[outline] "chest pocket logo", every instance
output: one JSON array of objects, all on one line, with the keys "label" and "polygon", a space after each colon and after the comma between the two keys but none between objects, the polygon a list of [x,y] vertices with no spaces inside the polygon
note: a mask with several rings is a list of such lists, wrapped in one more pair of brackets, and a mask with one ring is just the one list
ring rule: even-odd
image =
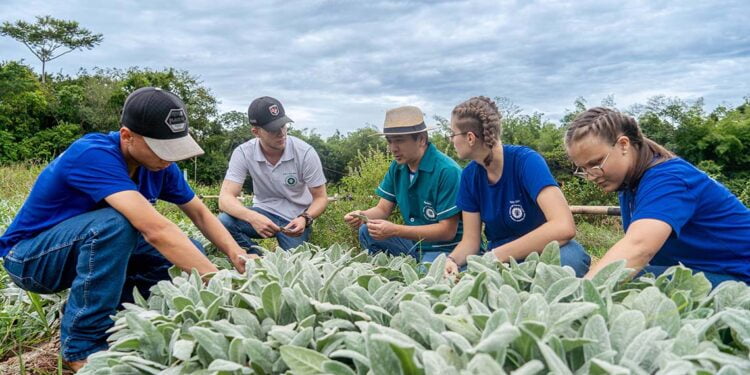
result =
[{"label": "chest pocket logo", "polygon": [[425,202],[424,201],[425,205],[423,209],[423,216],[428,220],[435,220],[435,219],[437,215],[435,210],[430,202]]},{"label": "chest pocket logo", "polygon": [[288,186],[294,186],[297,184],[298,180],[296,175],[294,174],[287,174],[285,177],[284,183]]},{"label": "chest pocket logo", "polygon": [[510,201],[511,204],[509,208],[509,215],[512,220],[516,222],[520,222],[524,220],[526,215],[525,211],[520,203],[519,202],[521,201]]}]

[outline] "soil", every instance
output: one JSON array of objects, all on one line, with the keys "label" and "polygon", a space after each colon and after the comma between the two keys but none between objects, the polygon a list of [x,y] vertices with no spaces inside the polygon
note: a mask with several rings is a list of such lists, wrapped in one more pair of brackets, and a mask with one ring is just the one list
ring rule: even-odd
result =
[{"label": "soil", "polygon": [[[24,352],[22,355],[25,374],[58,374],[58,360],[60,349],[59,335],[48,341],[40,344],[35,349]],[[0,364],[0,374],[4,375],[17,374],[21,374],[21,363],[18,356],[14,356],[9,358]],[[63,366],[62,374],[74,374]]]}]

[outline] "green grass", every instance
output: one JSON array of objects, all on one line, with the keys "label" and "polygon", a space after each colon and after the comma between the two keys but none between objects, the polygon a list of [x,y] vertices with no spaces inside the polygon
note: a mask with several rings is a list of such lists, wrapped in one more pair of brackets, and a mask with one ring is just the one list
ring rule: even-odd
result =
[{"label": "green grass", "polygon": [[[59,312],[64,295],[41,296],[31,293],[27,293],[15,287],[6,274],[4,268],[0,267],[0,359],[5,359],[26,351],[51,338],[59,329]],[[353,247],[357,247],[357,233],[344,223],[343,216],[352,210],[369,208],[377,202],[377,197],[330,202],[326,211],[315,223],[311,242],[322,247],[328,247],[334,243],[340,243]],[[43,166],[32,164],[21,164],[12,166],[0,166],[0,233],[4,232],[21,206]],[[619,218],[597,218],[577,216],[578,232],[577,239],[596,260],[622,235]],[[361,197],[371,194],[373,181],[377,181],[382,177],[375,175],[378,169],[387,164],[387,160],[376,160],[376,163],[368,163],[372,170],[362,170],[354,171],[354,175],[345,180],[341,187],[342,191],[352,190]],[[171,220],[177,223],[191,235],[200,236],[199,232],[189,222],[184,214],[174,205],[158,202],[157,209]],[[218,187],[208,186],[194,186],[196,193],[203,195],[218,195]],[[259,241],[260,245],[274,250],[277,244],[273,238]],[[216,199],[204,199],[205,202],[215,213],[218,209]],[[214,247],[208,246],[209,253],[216,255]],[[218,256],[217,260],[226,266],[229,264]],[[380,165],[377,169],[373,164]]]}]

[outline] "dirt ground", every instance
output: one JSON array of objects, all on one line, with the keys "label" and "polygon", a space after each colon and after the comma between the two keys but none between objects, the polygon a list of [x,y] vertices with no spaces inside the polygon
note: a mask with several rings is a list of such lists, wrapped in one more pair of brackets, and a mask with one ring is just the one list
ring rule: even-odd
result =
[{"label": "dirt ground", "polygon": [[[21,369],[21,362],[18,356],[11,357],[0,364],[0,375],[23,374],[21,373],[38,375],[49,374],[58,374],[58,360],[60,349],[59,337],[56,337],[50,341],[41,344],[36,348],[22,354],[24,371],[23,373]],[[68,370],[63,366],[62,374],[73,374],[73,372]]]}]

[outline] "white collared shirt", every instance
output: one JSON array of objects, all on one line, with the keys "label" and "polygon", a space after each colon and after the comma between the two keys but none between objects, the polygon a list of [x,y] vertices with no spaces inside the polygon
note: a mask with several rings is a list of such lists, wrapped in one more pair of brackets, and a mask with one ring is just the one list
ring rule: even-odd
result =
[{"label": "white collared shirt", "polygon": [[274,165],[270,164],[263,153],[258,139],[252,139],[242,144],[235,149],[231,157],[225,179],[238,183],[243,184],[249,173],[253,184],[253,206],[257,207],[280,216],[288,220],[292,220],[309,207],[313,199],[309,189],[323,185],[326,181],[319,156],[313,147],[298,138],[291,136],[287,136],[286,146],[280,160]]}]

